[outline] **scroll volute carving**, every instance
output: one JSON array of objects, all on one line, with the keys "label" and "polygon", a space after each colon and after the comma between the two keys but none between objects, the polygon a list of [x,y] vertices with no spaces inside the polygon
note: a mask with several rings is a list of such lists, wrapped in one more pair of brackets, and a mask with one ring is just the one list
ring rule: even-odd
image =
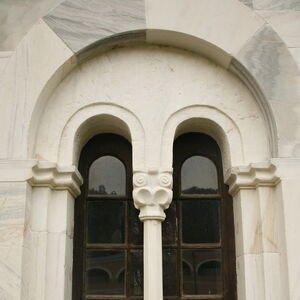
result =
[{"label": "scroll volute carving", "polygon": [[134,204],[136,208],[140,210],[139,218],[143,221],[146,220],[165,220],[165,215],[164,210],[168,208],[172,200],[172,176],[171,172],[158,172],[160,171],[143,172],[137,171],[139,172],[134,172],[133,179],[133,184],[134,188],[133,193]]}]

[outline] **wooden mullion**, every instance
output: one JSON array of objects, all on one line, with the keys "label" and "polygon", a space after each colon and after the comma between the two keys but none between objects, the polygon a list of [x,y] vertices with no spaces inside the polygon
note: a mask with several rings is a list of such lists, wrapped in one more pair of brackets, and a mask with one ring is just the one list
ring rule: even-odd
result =
[{"label": "wooden mullion", "polygon": [[223,295],[194,295],[196,296],[192,295],[187,295],[182,297],[182,300],[218,300],[223,299]]},{"label": "wooden mullion", "polygon": [[181,245],[181,249],[205,249],[203,250],[212,249],[220,249],[222,248],[221,243],[211,243],[213,244],[207,243],[200,243],[198,244],[183,244]]},{"label": "wooden mullion", "polygon": [[180,200],[211,200],[209,199],[220,200],[222,198],[221,194],[181,194],[180,196]]},{"label": "wooden mullion", "polygon": [[128,247],[128,245],[124,244],[123,245],[115,244],[87,244],[86,247],[87,250],[93,249],[96,250],[117,250],[121,249],[126,250]]},{"label": "wooden mullion", "polygon": [[121,296],[101,295],[102,296],[94,295],[88,295],[84,298],[87,300],[120,300],[122,299],[123,300],[128,298],[125,296]]},{"label": "wooden mullion", "polygon": [[103,200],[114,201],[118,200],[119,201],[125,201],[132,200],[132,198],[131,196],[107,195],[88,195],[86,199],[88,201],[98,201]]}]

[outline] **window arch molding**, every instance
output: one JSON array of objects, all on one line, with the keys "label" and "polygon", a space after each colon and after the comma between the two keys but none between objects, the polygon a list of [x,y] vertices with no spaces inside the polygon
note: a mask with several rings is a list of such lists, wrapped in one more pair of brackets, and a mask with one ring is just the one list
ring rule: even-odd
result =
[{"label": "window arch molding", "polygon": [[172,165],[172,147],[174,139],[183,133],[194,132],[204,133],[214,138],[221,149],[224,174],[233,166],[243,165],[253,161],[263,161],[271,156],[269,140],[265,138],[265,128],[257,127],[261,129],[256,131],[256,138],[257,144],[256,151],[251,151],[253,147],[253,139],[249,135],[249,131],[246,130],[239,124],[237,119],[233,119],[223,111],[215,107],[207,105],[194,105],[181,108],[171,115],[166,122],[163,129],[160,162],[163,167],[167,168]]},{"label": "window arch molding", "polygon": [[[73,299],[94,299],[95,295],[100,299],[105,298],[109,295],[122,299],[133,295],[141,297],[142,285],[138,288],[132,286],[132,279],[134,275],[133,268],[142,268],[142,225],[138,219],[138,211],[134,208],[132,198],[132,152],[131,145],[127,139],[115,134],[99,134],[90,139],[81,152],[79,163],[79,170],[84,178],[84,182],[81,188],[81,194],[75,201],[75,214],[73,264]],[[93,177],[101,175],[101,170],[108,170],[105,166],[97,165],[102,158],[109,159],[109,165],[113,162],[118,164],[125,169],[125,182],[121,180],[127,189],[124,193],[120,187],[120,193],[106,193],[104,187],[104,192],[95,193],[94,189],[90,189],[92,169],[96,172]],[[106,289],[105,282],[97,282],[95,276],[90,278],[87,271],[91,266],[101,268],[111,268],[112,271]],[[120,276],[125,266],[126,276]],[[105,233],[103,238],[100,233]],[[135,264],[130,263],[135,259]],[[111,213],[117,213],[117,217]],[[108,230],[108,226],[113,229]],[[141,261],[138,265],[136,261]],[[112,222],[115,217],[116,221]]]},{"label": "window arch molding", "polygon": [[[182,300],[193,296],[193,299],[203,299],[206,295],[214,299],[220,299],[231,300],[236,299],[236,284],[235,253],[233,207],[233,202],[228,193],[228,187],[224,184],[221,154],[218,144],[208,135],[194,132],[181,135],[174,141],[173,166],[174,170],[173,177],[173,199],[171,207],[166,212],[167,217],[163,225],[163,242],[165,265],[170,265],[169,260],[177,263],[176,273],[182,274],[171,281],[170,276],[165,270],[164,277],[170,281],[164,283],[169,294],[165,294],[166,299],[171,299],[172,282],[177,282],[177,294]],[[213,175],[210,171],[217,171],[217,189],[194,189],[192,193],[183,193],[182,177],[187,175],[182,173],[182,167],[187,160],[193,158],[207,158],[211,163],[204,177],[198,173],[193,176],[203,179]],[[210,283],[205,286],[205,278],[199,281],[198,277],[202,275],[197,273],[201,265],[212,261],[221,261],[221,264],[213,265],[213,272],[210,279]],[[189,267],[190,275],[184,273],[184,264]],[[196,230],[197,234],[189,235]],[[201,160],[203,168],[205,160]],[[196,281],[192,283],[192,276]]]}]

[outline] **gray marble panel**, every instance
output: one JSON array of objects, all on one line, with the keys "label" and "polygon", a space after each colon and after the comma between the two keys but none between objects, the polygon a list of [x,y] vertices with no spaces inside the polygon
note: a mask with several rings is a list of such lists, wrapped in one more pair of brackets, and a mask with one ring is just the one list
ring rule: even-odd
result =
[{"label": "gray marble panel", "polygon": [[99,40],[125,32],[134,31],[145,29],[146,25],[144,0],[67,0],[60,5],[44,18],[47,23],[68,46],[76,53]]},{"label": "gray marble panel", "polygon": [[238,0],[241,2],[251,8],[253,8],[253,0]]},{"label": "gray marble panel", "polygon": [[296,64],[287,47],[274,30],[268,25],[264,25],[241,50],[236,57],[247,69],[257,81],[268,100],[285,101],[298,101],[297,88],[297,77],[299,74]]},{"label": "gray marble panel", "polygon": [[300,10],[300,0],[252,0],[253,4],[253,8],[256,10],[283,10],[287,9],[296,10]]},{"label": "gray marble panel", "polygon": [[15,49],[17,45],[23,37],[30,29],[36,21],[46,15],[51,10],[62,2],[64,0],[0,0],[0,51],[11,51]]}]

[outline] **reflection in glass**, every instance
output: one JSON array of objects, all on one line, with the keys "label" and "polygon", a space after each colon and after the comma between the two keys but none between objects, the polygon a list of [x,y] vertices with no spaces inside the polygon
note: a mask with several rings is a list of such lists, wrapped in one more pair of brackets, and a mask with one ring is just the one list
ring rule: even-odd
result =
[{"label": "reflection in glass", "polygon": [[103,156],[94,161],[91,166],[89,170],[89,195],[125,195],[126,193],[125,184],[126,186],[126,175],[125,168],[122,162],[118,159],[112,156]]},{"label": "reflection in glass", "polygon": [[128,267],[129,269],[129,273],[131,274],[130,281],[130,287],[131,295],[136,296],[142,296],[143,294],[143,251],[141,250],[133,250],[131,251],[130,252],[130,263]]},{"label": "reflection in glass", "polygon": [[143,224],[140,220],[138,216],[140,211],[134,207],[133,202],[132,200],[129,204],[128,202],[129,210],[129,243],[135,245],[142,245],[143,243]]},{"label": "reflection in glass", "polygon": [[173,245],[175,244],[177,240],[176,211],[176,203],[177,202],[173,201],[170,206],[165,212],[166,214],[166,218],[162,224],[162,235],[163,245]]},{"label": "reflection in glass", "polygon": [[219,206],[220,204],[218,200],[181,200],[182,218],[182,239],[183,243],[218,243],[220,239],[219,228]]},{"label": "reflection in glass", "polygon": [[125,214],[125,204],[123,201],[113,200],[115,201],[107,200],[103,200],[99,201],[88,201],[87,204],[88,219],[87,236],[87,243],[108,243],[119,244],[124,243],[125,237],[125,226],[124,222]]},{"label": "reflection in glass", "polygon": [[216,194],[218,189],[217,171],[215,166],[213,162],[209,159],[205,157],[199,156],[192,156],[185,161],[182,166],[181,171],[181,188],[182,194]]},{"label": "reflection in glass", "polygon": [[125,256],[124,251],[117,251],[95,250],[87,250],[86,273],[86,283],[87,281],[86,291],[88,295],[124,295],[125,289],[125,277],[119,276],[125,268]]},{"label": "reflection in glass", "polygon": [[218,295],[222,294],[221,257],[221,249],[214,249],[212,250],[182,250],[183,284],[183,291],[184,295]]},{"label": "reflection in glass", "polygon": [[178,295],[178,282],[177,278],[178,274],[177,265],[177,250],[173,249],[164,249],[163,252],[163,288],[164,296],[174,296]]}]

